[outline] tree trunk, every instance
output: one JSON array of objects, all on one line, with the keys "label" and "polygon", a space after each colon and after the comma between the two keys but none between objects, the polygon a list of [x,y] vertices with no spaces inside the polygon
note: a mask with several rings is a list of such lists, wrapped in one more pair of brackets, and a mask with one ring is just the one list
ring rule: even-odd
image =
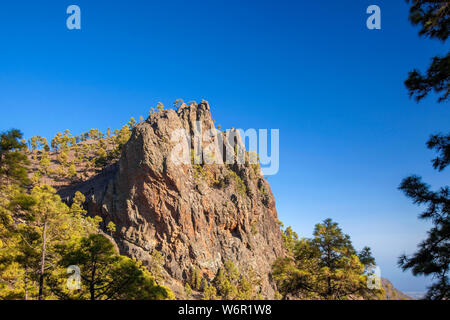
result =
[{"label": "tree trunk", "polygon": [[44,222],[43,231],[43,241],[42,246],[41,263],[40,267],[39,286],[39,292],[38,299],[42,301],[43,296],[44,276],[45,268],[46,248],[46,240],[47,242],[46,236],[47,222]]},{"label": "tree trunk", "polygon": [[28,268],[26,265],[25,269],[24,284],[24,300],[28,300]]},{"label": "tree trunk", "polygon": [[95,290],[93,282],[91,282],[90,287],[90,300],[95,300]]}]

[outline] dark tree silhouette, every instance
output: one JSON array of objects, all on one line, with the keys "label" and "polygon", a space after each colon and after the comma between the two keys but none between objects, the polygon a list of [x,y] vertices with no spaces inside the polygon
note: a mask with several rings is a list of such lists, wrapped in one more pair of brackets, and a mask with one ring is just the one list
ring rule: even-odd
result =
[{"label": "dark tree silhouette", "polygon": [[422,182],[420,177],[416,176],[412,176],[403,180],[399,188],[418,205],[427,205],[426,210],[420,215],[420,219],[430,219],[434,225],[428,232],[428,238],[419,244],[418,251],[409,257],[402,255],[399,259],[399,265],[404,270],[411,269],[414,275],[430,275],[438,281],[429,287],[425,298],[435,300],[450,299],[450,285],[448,275],[450,260],[450,221],[449,217],[450,205],[449,188],[445,187],[436,192],[430,191],[430,187],[426,184]]},{"label": "dark tree silhouette", "polygon": [[0,182],[2,179],[4,183],[18,183],[23,185],[29,183],[26,170],[24,167],[29,163],[26,154],[23,152],[26,148],[26,144],[21,141],[23,135],[18,129],[12,129],[0,134]]},{"label": "dark tree silhouette", "polygon": [[[429,186],[423,182],[420,177],[414,175],[404,179],[399,187],[415,204],[427,206],[426,210],[418,217],[422,219],[427,219],[432,221],[434,225],[428,232],[428,238],[419,244],[418,251],[411,256],[402,255],[399,259],[398,264],[404,271],[410,269],[414,275],[425,275],[432,276],[437,281],[428,288],[426,299],[441,300],[450,298],[450,286],[448,276],[450,257],[450,227],[449,212],[450,208],[449,187],[443,187],[438,191],[431,191]],[[435,38],[445,42],[448,37],[450,28],[450,3],[446,1],[406,0],[411,3],[409,18],[413,25],[420,25],[419,35],[431,38]],[[418,102],[424,98],[433,90],[437,93],[442,93],[437,102],[443,102],[448,99],[450,86],[449,82],[450,74],[450,52],[444,57],[434,57],[432,63],[425,76],[416,70],[410,71],[409,78],[404,82],[411,96]],[[437,152],[437,157],[432,161],[433,167],[439,171],[443,171],[450,162],[450,135],[437,134],[431,136],[427,144],[428,148]]]},{"label": "dark tree silhouette", "polygon": [[[450,5],[449,1],[443,0],[405,0],[409,3],[411,3],[409,19],[413,25],[420,25],[419,35],[433,39],[438,39],[444,42],[447,40],[450,28]],[[444,102],[449,98],[450,82],[449,84],[450,72],[450,52],[447,55],[442,57],[437,56],[432,58],[432,62],[424,76],[417,68],[410,72],[405,84],[409,91],[409,95],[418,102],[424,98],[432,91],[440,95],[437,101]]]},{"label": "dark tree silhouette", "polygon": [[372,255],[371,249],[368,247],[364,247],[358,254],[359,259],[362,264],[366,267],[368,267],[372,265],[375,265],[375,259]]},{"label": "dark tree silhouette", "polygon": [[441,172],[450,162],[450,135],[445,136],[441,135],[432,135],[427,143],[428,149],[434,149],[438,152],[438,156],[433,160],[433,167]]}]

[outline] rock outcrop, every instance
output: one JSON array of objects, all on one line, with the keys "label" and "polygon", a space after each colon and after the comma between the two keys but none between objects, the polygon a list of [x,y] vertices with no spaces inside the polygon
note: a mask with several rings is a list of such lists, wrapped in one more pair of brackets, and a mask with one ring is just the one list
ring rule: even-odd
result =
[{"label": "rock outcrop", "polygon": [[385,291],[385,299],[388,300],[414,300],[413,298],[407,295],[394,287],[392,283],[387,279],[385,278],[381,278],[381,280],[382,286]]},{"label": "rock outcrop", "polygon": [[[69,197],[78,190],[87,195],[87,206],[89,214],[102,216],[105,222],[114,221],[117,230],[113,236],[123,254],[136,258],[146,264],[151,264],[153,251],[158,250],[164,257],[165,282],[176,292],[181,292],[183,283],[190,279],[194,267],[200,269],[204,277],[211,279],[226,260],[231,260],[244,272],[251,269],[257,273],[261,280],[261,293],[263,297],[272,298],[274,294],[274,285],[270,277],[271,265],[275,259],[283,253],[280,229],[274,199],[269,185],[260,172],[259,165],[249,163],[250,154],[245,151],[237,131],[219,132],[218,137],[197,140],[193,138],[215,128],[208,103],[204,101],[200,104],[182,105],[176,110],[166,110],[152,114],[148,119],[135,127],[118,163],[89,180],[61,191],[61,195]],[[213,141],[225,152],[218,157],[224,159],[231,154],[243,156],[244,163],[222,164],[218,161],[207,164],[176,163],[173,158],[174,150],[181,140],[174,139],[174,132],[186,132],[182,137],[206,151]],[[198,156],[192,148],[183,155],[194,161]]]}]

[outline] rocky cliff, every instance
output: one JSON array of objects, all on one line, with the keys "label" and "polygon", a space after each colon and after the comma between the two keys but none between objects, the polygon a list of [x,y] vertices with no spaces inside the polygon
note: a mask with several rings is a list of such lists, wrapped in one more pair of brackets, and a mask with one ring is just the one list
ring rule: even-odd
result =
[{"label": "rocky cliff", "polygon": [[414,300],[413,298],[407,295],[394,287],[392,283],[387,279],[385,278],[381,278],[381,280],[382,286],[385,291],[385,299],[388,300]]},{"label": "rocky cliff", "polygon": [[[154,113],[146,120],[135,127],[129,141],[124,147],[119,162],[88,180],[60,191],[63,196],[70,197],[77,189],[86,195],[89,214],[102,216],[105,222],[112,221],[118,226],[113,236],[122,253],[140,260],[147,265],[152,264],[152,253],[157,249],[164,257],[165,283],[181,295],[183,283],[189,280],[194,268],[200,269],[203,277],[211,279],[227,260],[234,262],[243,273],[249,270],[256,271],[261,281],[261,293],[263,297],[272,298],[274,294],[274,286],[270,278],[271,264],[283,251],[280,231],[274,199],[269,185],[262,175],[258,164],[249,163],[250,154],[245,151],[237,131],[218,132],[216,137],[201,138],[205,132],[216,132],[208,103],[204,101],[199,104],[182,105],[176,110],[166,110]],[[181,140],[189,142],[190,149],[180,153],[194,162],[203,157],[200,164],[178,163],[174,157],[174,150]],[[240,164],[236,163],[222,164],[220,160],[231,154],[241,155],[245,161]],[[205,165],[207,152],[199,153],[198,149],[209,150],[215,160]],[[181,132],[180,139],[175,139],[174,132]],[[217,150],[223,150],[223,153],[213,154]],[[210,145],[218,146],[213,152]]]}]

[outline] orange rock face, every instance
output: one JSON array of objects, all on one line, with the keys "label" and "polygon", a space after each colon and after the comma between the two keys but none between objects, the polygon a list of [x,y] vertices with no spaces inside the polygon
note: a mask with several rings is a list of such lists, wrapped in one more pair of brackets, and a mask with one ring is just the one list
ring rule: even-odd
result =
[{"label": "orange rock face", "polygon": [[[144,122],[137,125],[123,151],[120,161],[113,167],[89,180],[61,192],[67,196],[79,189],[88,197],[87,207],[90,215],[101,215],[107,223],[113,220],[117,230],[114,237],[122,253],[140,260],[145,264],[150,264],[153,250],[159,250],[164,257],[165,282],[176,291],[189,278],[194,267],[202,271],[204,277],[212,278],[227,259],[233,261],[243,273],[252,268],[261,278],[261,293],[263,297],[274,298],[274,285],[270,279],[271,265],[275,259],[283,253],[281,236],[274,199],[269,185],[260,172],[259,166],[247,163],[239,164],[211,164],[195,165],[184,163],[175,163],[172,158],[173,151],[178,142],[173,139],[174,130],[184,130],[188,136],[195,136],[198,124],[205,130],[215,129],[208,102],[200,104],[182,105],[176,110],[167,110],[153,114]],[[227,133],[219,132],[219,145],[225,152],[219,155],[223,159],[226,152],[243,151],[248,156],[239,138],[236,147],[231,144]],[[206,147],[208,141],[199,141],[201,147]]]}]

